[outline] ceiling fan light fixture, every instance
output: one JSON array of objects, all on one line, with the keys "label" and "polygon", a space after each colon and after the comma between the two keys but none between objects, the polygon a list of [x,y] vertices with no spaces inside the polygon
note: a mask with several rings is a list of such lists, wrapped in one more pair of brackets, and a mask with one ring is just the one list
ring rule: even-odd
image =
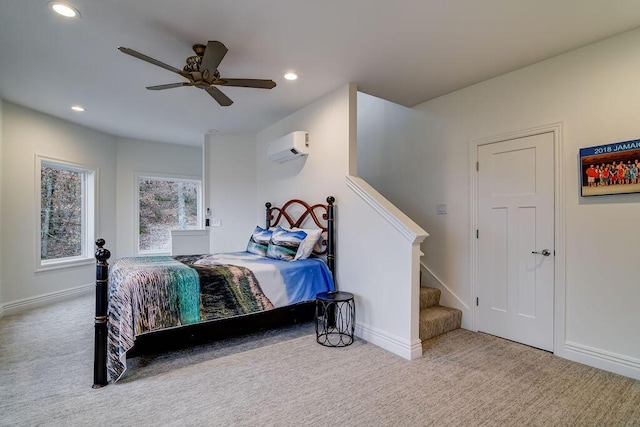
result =
[{"label": "ceiling fan light fixture", "polygon": [[49,7],[55,12],[62,16],[70,18],[80,17],[80,13],[77,8],[67,3],[55,1],[48,3]]},{"label": "ceiling fan light fixture", "polygon": [[79,105],[74,105],[70,107],[72,108],[71,109],[76,112],[84,112],[85,110],[85,108],[83,106]]},{"label": "ceiling fan light fixture", "polygon": [[297,79],[298,78],[298,74],[292,71],[285,73],[284,76],[285,79],[288,80],[292,81]]}]

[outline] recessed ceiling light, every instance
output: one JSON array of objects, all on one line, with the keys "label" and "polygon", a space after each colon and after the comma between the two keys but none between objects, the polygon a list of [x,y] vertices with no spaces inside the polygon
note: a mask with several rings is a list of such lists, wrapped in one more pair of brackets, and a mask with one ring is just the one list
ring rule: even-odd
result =
[{"label": "recessed ceiling light", "polygon": [[79,11],[73,6],[67,3],[61,2],[49,2],[48,4],[51,9],[60,15],[71,18],[75,17],[79,17],[80,15]]},{"label": "recessed ceiling light", "polygon": [[74,111],[79,112],[84,112],[85,110],[85,108],[80,105],[74,105],[70,108]]},{"label": "recessed ceiling light", "polygon": [[284,78],[292,81],[297,79],[298,77],[297,73],[293,72],[288,72],[284,74]]}]

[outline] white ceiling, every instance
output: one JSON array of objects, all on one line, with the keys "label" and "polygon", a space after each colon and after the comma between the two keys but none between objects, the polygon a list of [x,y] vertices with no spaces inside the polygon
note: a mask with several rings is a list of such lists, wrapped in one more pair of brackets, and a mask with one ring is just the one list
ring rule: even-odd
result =
[{"label": "white ceiling", "polygon": [[[0,98],[70,121],[119,136],[199,146],[210,128],[222,133],[257,132],[348,82],[356,82],[359,90],[409,107],[461,88],[640,26],[640,1],[636,0],[267,0],[71,0],[83,17],[70,21],[52,13],[45,0],[0,0]],[[271,90],[226,87],[221,90],[235,101],[231,107],[221,107],[201,89],[190,87],[148,92],[144,86],[184,81],[180,76],[117,51],[118,46],[126,46],[180,69],[195,43],[205,44],[209,40],[220,40],[230,49],[219,68],[223,77],[273,79],[278,86]],[[300,73],[299,81],[289,82],[281,76],[290,69]],[[73,113],[68,107],[77,103],[87,107],[83,114]]]}]

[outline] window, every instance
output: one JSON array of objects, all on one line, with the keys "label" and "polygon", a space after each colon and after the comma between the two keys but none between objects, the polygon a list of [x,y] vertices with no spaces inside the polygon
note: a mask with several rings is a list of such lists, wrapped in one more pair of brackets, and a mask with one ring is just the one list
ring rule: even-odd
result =
[{"label": "window", "polygon": [[171,229],[196,229],[201,228],[201,181],[196,179],[169,177],[146,176],[138,175],[136,192],[138,212],[137,216],[138,242],[138,253],[171,253]]},{"label": "window", "polygon": [[94,235],[95,175],[95,170],[84,166],[37,156],[37,183],[39,195],[39,235],[38,244],[40,255],[39,267],[57,267],[92,260],[92,240]]}]

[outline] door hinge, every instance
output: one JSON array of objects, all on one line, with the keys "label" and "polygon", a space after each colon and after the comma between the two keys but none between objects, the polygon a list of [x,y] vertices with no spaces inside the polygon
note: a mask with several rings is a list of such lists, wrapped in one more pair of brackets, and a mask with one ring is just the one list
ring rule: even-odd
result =
[{"label": "door hinge", "polygon": [[477,228],[476,233],[476,237],[478,240],[479,236],[479,231]]},{"label": "door hinge", "polygon": [[479,162],[476,162],[476,171],[479,171]]},{"label": "door hinge", "polygon": [[479,306],[479,299],[480,298],[476,297],[476,306]]}]

